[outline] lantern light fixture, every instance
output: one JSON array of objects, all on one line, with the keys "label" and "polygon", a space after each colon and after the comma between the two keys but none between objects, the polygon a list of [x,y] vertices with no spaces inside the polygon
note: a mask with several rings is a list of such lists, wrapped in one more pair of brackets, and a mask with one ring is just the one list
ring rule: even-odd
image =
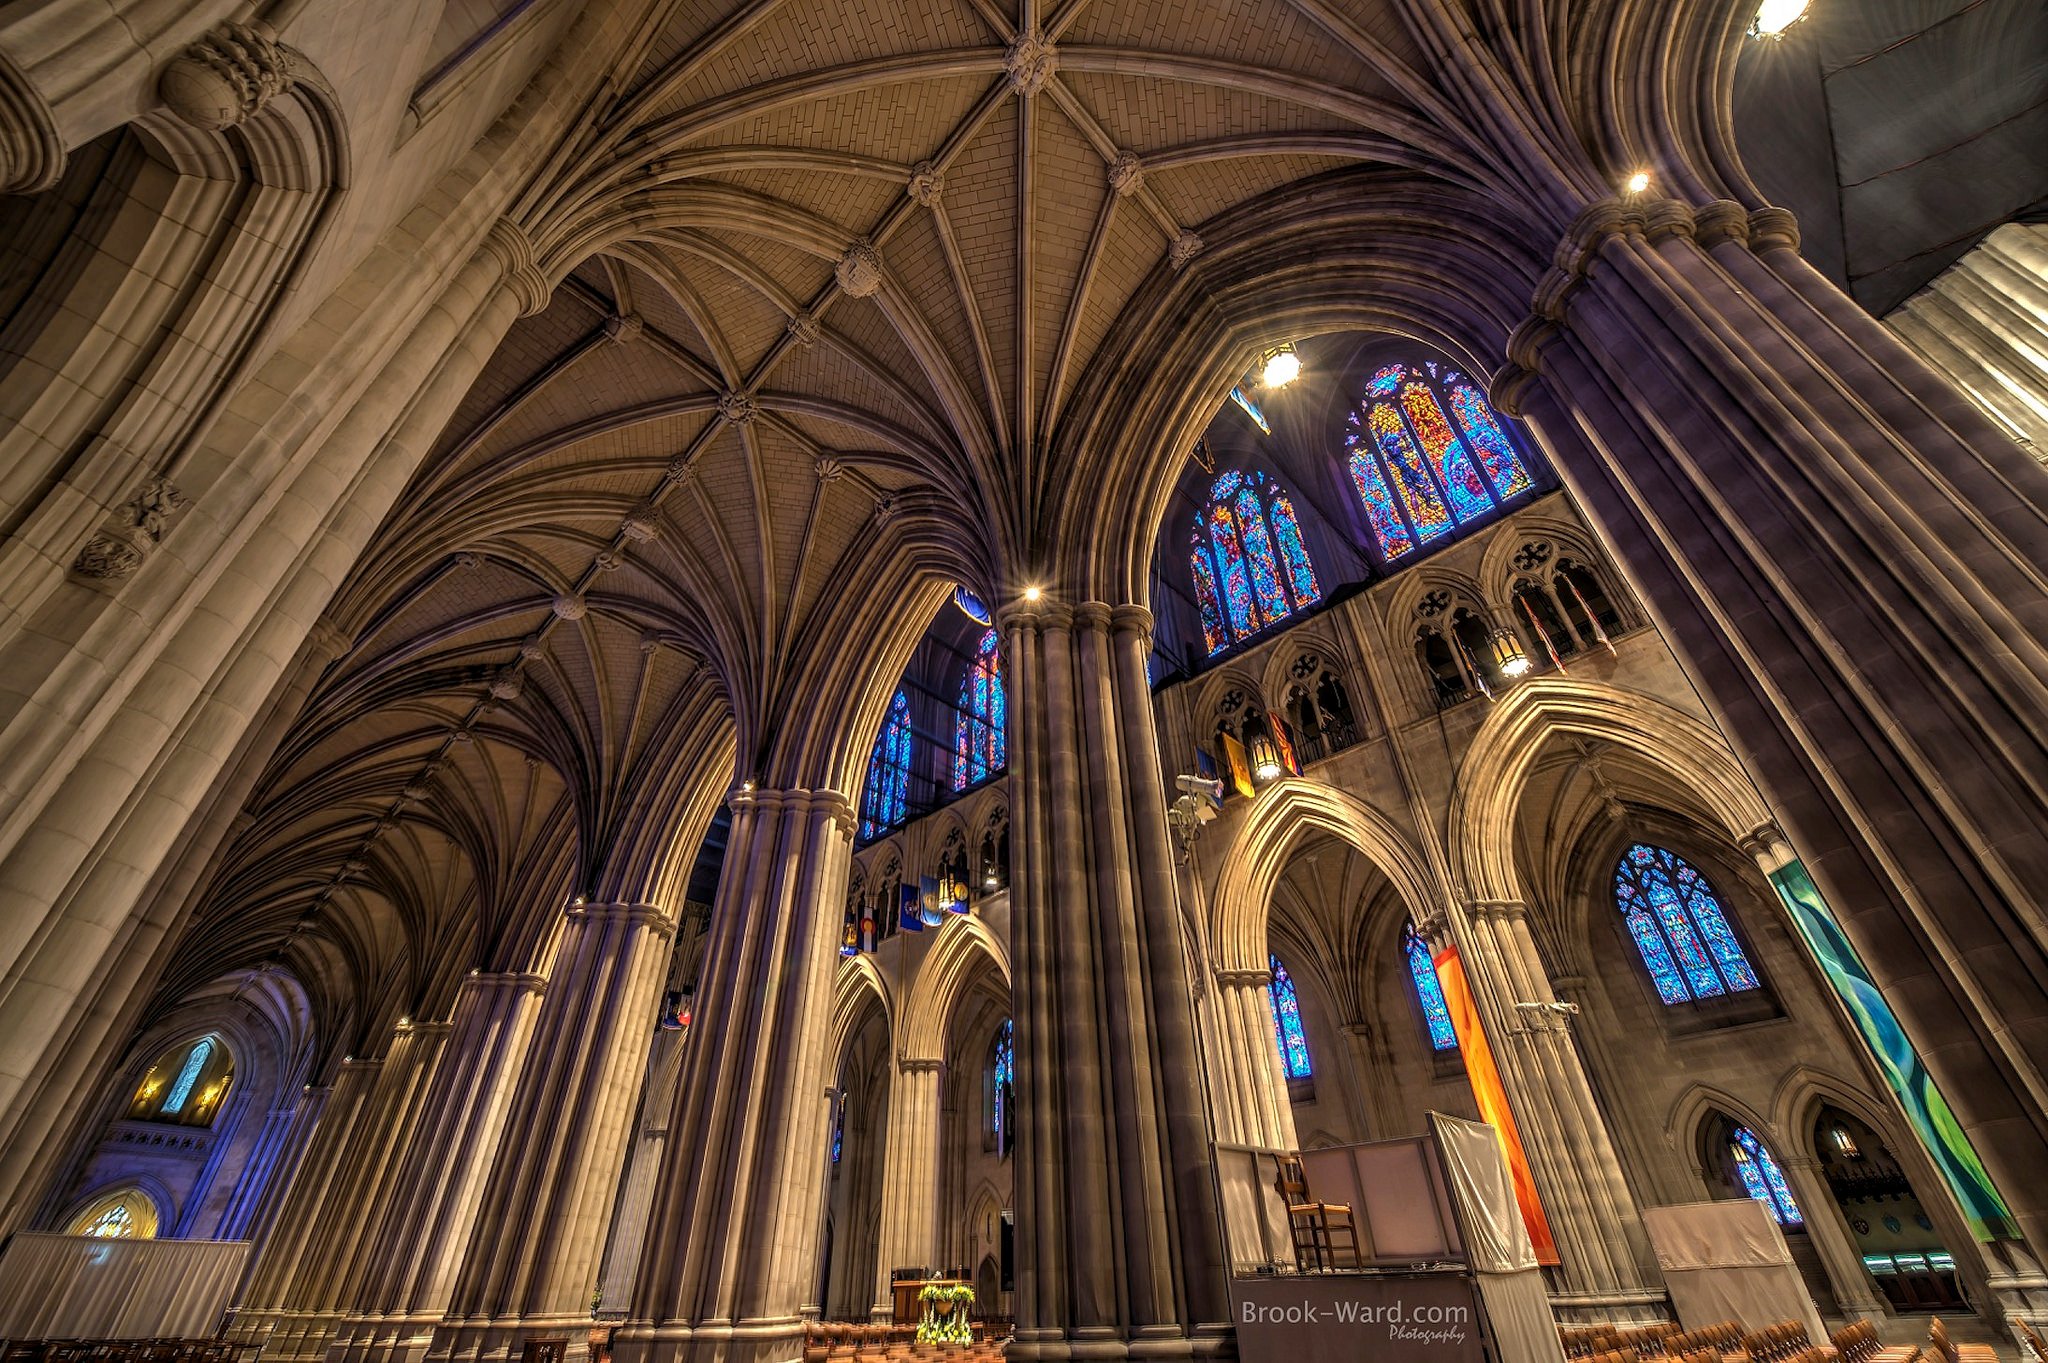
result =
[{"label": "lantern light fixture", "polygon": [[1502,628],[1494,633],[1489,643],[1489,650],[1492,662],[1503,677],[1516,678],[1528,672],[1531,664],[1516,635],[1510,629]]},{"label": "lantern light fixture", "polygon": [[1293,343],[1285,342],[1264,351],[1262,355],[1261,381],[1267,389],[1283,388],[1297,379],[1301,370],[1301,361]]},{"label": "lantern light fixture", "polygon": [[1282,767],[1277,748],[1271,738],[1262,736],[1254,740],[1251,749],[1251,755],[1255,776],[1262,781],[1272,781],[1282,775]]}]

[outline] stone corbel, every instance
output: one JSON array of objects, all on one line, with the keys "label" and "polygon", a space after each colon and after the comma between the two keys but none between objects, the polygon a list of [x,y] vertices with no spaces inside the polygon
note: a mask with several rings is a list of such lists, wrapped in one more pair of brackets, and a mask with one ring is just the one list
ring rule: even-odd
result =
[{"label": "stone corbel", "polygon": [[213,133],[248,122],[308,75],[311,66],[300,53],[280,41],[268,24],[225,21],[190,45],[166,66],[158,81],[158,93],[172,113],[194,128]]},{"label": "stone corbel", "polygon": [[96,531],[83,547],[73,564],[73,573],[88,580],[117,582],[132,577],[169,531],[173,523],[189,505],[189,499],[165,477],[153,474],[115,515],[115,523]]}]

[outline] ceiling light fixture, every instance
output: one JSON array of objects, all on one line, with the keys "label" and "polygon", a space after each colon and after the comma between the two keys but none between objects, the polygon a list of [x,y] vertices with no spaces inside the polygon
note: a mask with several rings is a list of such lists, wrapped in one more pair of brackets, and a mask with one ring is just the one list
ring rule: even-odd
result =
[{"label": "ceiling light fixture", "polygon": [[1262,384],[1269,389],[1283,388],[1298,378],[1301,370],[1301,361],[1292,342],[1285,342],[1264,351],[1262,355]]},{"label": "ceiling light fixture", "polygon": [[1256,778],[1261,781],[1270,781],[1278,778],[1283,770],[1276,745],[1270,738],[1262,736],[1253,741],[1251,753]]},{"label": "ceiling light fixture", "polygon": [[1809,7],[1809,0],[1762,0],[1746,33],[1753,38],[1778,38],[1793,24],[1806,17]]},{"label": "ceiling light fixture", "polygon": [[1042,597],[1043,593],[1040,587],[1034,585],[1025,587],[1024,598],[1027,602],[1038,602]]},{"label": "ceiling light fixture", "polygon": [[1495,632],[1490,642],[1492,661],[1503,676],[1510,678],[1520,677],[1528,672],[1531,664],[1516,635],[1510,630],[1504,628]]},{"label": "ceiling light fixture", "polygon": [[1635,195],[1641,194],[1648,189],[1650,182],[1650,177],[1647,171],[1639,170],[1630,175],[1624,184],[1628,193]]}]

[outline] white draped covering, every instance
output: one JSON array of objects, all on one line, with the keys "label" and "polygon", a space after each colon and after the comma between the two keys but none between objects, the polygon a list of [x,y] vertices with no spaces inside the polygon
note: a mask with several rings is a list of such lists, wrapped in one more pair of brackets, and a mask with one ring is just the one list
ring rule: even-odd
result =
[{"label": "white draped covering", "polygon": [[1563,1363],[1562,1349],[1534,1247],[1522,1217],[1495,1127],[1431,1112],[1430,1119],[1441,1150],[1454,1201],[1459,1210],[1469,1261],[1501,1363]]},{"label": "white draped covering", "polygon": [[1747,1198],[1645,1208],[1643,1218],[1678,1317],[1688,1330],[1731,1319],[1752,1330],[1787,1320],[1802,1321],[1813,1343],[1826,1344],[1828,1335],[1779,1227],[1760,1202]]},{"label": "white draped covering", "polygon": [[19,1232],[0,1255],[0,1336],[12,1339],[61,1338],[107,1339],[202,1338],[216,1334],[251,1250],[248,1241],[98,1238]]}]

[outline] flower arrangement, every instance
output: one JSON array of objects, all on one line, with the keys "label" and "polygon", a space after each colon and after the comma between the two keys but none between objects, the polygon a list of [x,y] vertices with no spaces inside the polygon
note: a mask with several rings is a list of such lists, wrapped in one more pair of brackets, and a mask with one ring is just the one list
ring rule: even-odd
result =
[{"label": "flower arrangement", "polygon": [[919,1344],[967,1344],[972,1342],[972,1333],[968,1318],[968,1309],[973,1303],[975,1294],[972,1286],[966,1283],[933,1283],[925,1284],[918,1295],[924,1310],[915,1336]]}]

